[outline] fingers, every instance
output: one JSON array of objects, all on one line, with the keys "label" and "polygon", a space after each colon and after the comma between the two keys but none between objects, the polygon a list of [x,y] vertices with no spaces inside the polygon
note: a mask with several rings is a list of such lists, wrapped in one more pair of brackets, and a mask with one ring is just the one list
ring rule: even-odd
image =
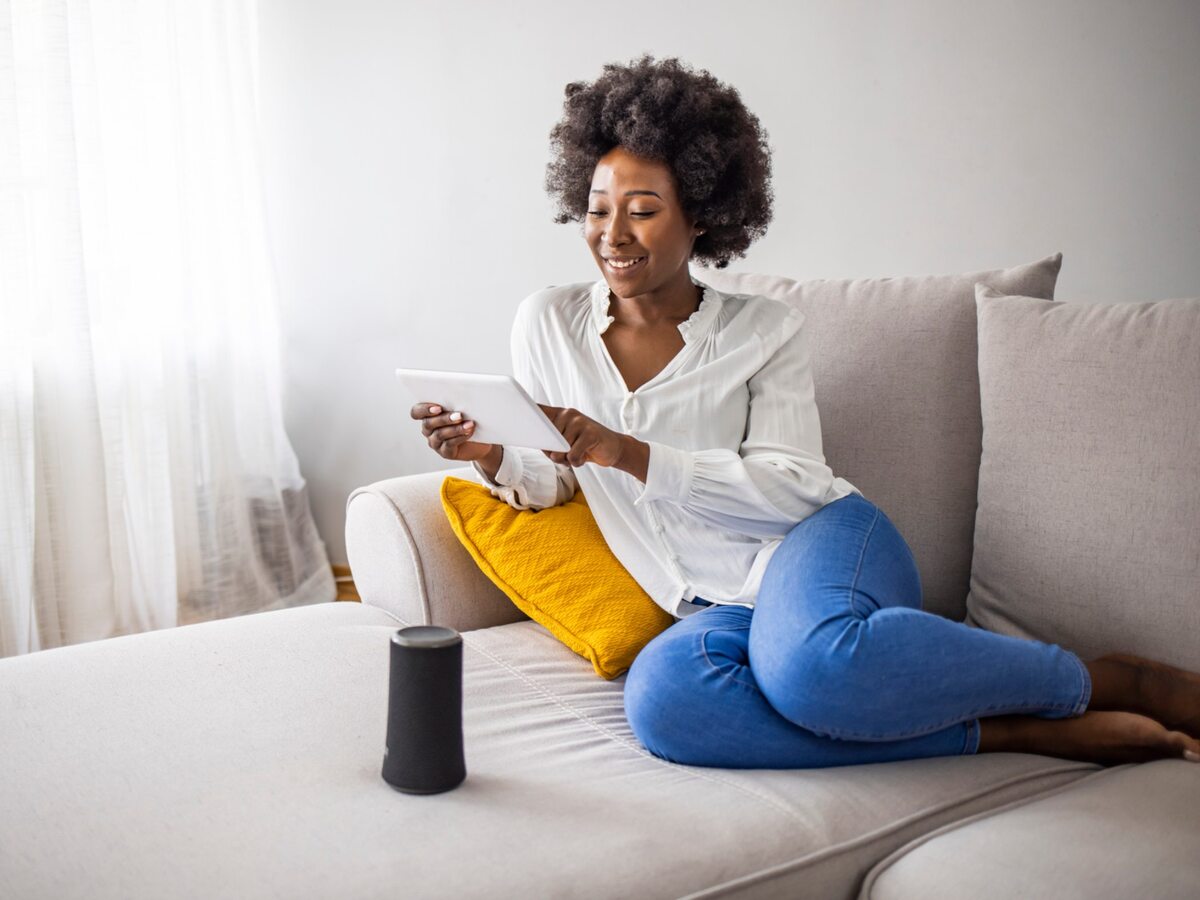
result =
[{"label": "fingers", "polygon": [[428,445],[441,455],[453,457],[457,446],[472,439],[476,424],[460,411],[445,411],[439,404],[429,403],[418,403],[413,406],[410,412],[412,418],[420,420],[423,435],[427,438]]},{"label": "fingers", "polygon": [[428,437],[439,429],[449,426],[458,426],[469,419],[460,411],[446,411],[439,404],[422,403],[414,406],[411,412],[413,418],[421,420],[423,434]]},{"label": "fingers", "polygon": [[466,421],[459,425],[448,426],[435,430],[428,438],[429,446],[445,458],[452,459],[457,459],[459,447],[464,444],[473,440],[475,424],[473,421]]},{"label": "fingers", "polygon": [[469,430],[442,442],[436,451],[445,458],[456,459],[460,446],[472,441],[473,435]]},{"label": "fingers", "polygon": [[422,421],[422,429],[427,436],[443,428],[458,428],[470,420],[460,411],[453,411],[427,417]]},{"label": "fingers", "polygon": [[580,413],[569,418],[560,429],[564,437],[571,446],[569,450],[565,452],[565,462],[574,467],[582,466],[588,458],[588,452],[596,442],[594,430],[595,422]]},{"label": "fingers", "polygon": [[413,419],[421,419],[431,415],[435,415],[442,412],[442,408],[439,404],[425,402],[414,404],[409,413]]},{"label": "fingers", "polygon": [[588,451],[596,442],[594,434],[589,434],[596,424],[592,419],[572,408],[563,408],[539,403],[538,405],[564,437],[571,446],[568,451],[553,451],[543,450],[546,456],[554,462],[579,467],[587,461]]},{"label": "fingers", "polygon": [[582,466],[588,460],[589,451],[595,442],[588,442],[586,447],[582,446],[582,442],[575,442],[571,450],[567,452],[566,457],[567,464],[576,467]]},{"label": "fingers", "polygon": [[[566,437],[564,423],[570,420],[569,412],[573,414],[574,410],[567,409],[539,403],[538,405],[559,431]],[[555,451],[543,450],[547,457],[556,464],[567,464],[566,451]]]},{"label": "fingers", "polygon": [[[442,444],[461,436],[470,438],[477,424],[473,420],[467,419],[459,411],[444,416],[427,419],[423,425],[423,429],[428,437],[439,440]],[[430,421],[436,423],[431,426]]]},{"label": "fingers", "polygon": [[[567,418],[564,414],[572,411],[570,410],[546,404],[538,403],[539,407],[562,434],[564,426],[560,420]],[[549,459],[557,464],[567,464],[565,451],[555,451],[543,450],[543,452]]]},{"label": "fingers", "polygon": [[543,451],[553,462],[578,467],[584,464],[588,457],[588,451],[592,445],[591,441],[585,447],[581,441],[573,444],[569,451]]},{"label": "fingers", "polygon": [[569,423],[579,420],[590,421],[587,417],[572,408],[561,408],[539,403],[538,405],[559,431],[565,434],[565,429]]}]

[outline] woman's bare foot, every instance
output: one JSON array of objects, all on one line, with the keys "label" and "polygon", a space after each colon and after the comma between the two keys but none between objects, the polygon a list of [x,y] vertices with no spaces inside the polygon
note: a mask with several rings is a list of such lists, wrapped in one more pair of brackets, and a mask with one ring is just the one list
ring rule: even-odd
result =
[{"label": "woman's bare foot", "polygon": [[988,717],[979,719],[981,730],[979,752],[1025,752],[1110,765],[1168,758],[1184,758],[1200,763],[1200,740],[1180,731],[1168,729],[1160,722],[1137,713],[1096,711],[1065,719],[1049,719],[1023,715]]},{"label": "woman's bare foot", "polygon": [[1200,737],[1200,674],[1134,655],[1117,653],[1104,656],[1086,664],[1093,679],[1093,697],[1087,709],[1128,711],[1141,714],[1162,723],[1169,730],[1182,731],[1194,737]]}]

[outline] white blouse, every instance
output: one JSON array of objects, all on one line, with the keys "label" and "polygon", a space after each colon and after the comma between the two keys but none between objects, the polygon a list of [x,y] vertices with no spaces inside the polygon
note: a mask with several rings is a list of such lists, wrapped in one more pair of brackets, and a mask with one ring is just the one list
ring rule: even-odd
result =
[{"label": "white blouse", "polygon": [[632,435],[650,445],[646,483],[619,469],[587,463],[577,468],[551,461],[541,450],[506,445],[494,483],[476,461],[473,466],[491,493],[518,509],[539,509],[565,503],[579,486],[611,551],[655,602],[678,619],[704,608],[691,599],[753,607],[769,558],[793,526],[825,504],[860,491],[825,465],[803,313],[785,302],[760,296],[725,294],[692,278],[703,289],[699,308],[678,328],[686,344],[660,373],[631,393],[600,336],[614,320],[608,313],[611,298],[606,281],[551,287],[528,296],[517,310],[511,334],[512,374],[537,402],[576,409],[613,430]]}]

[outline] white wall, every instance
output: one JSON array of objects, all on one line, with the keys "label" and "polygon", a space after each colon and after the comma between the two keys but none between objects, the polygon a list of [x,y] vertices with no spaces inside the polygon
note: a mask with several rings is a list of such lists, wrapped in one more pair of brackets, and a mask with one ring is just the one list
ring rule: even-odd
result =
[{"label": "white wall", "polygon": [[771,135],[777,208],[770,233],[733,268],[815,278],[958,272],[1021,264],[1061,250],[1064,257],[1057,298],[1070,301],[1147,300],[1200,294],[1200,3],[1073,0],[1005,3],[712,0],[603,4],[534,0],[519,3],[260,0],[261,88],[270,224],[283,305],[288,429],[311,489],[317,521],[334,562],[344,562],[344,502],[353,487],[387,477],[454,467],[429,450],[392,382],[394,366],[509,372],[507,329],[522,297],[548,284],[599,278],[576,225],[555,225],[542,185],[550,129],[561,113],[563,85],[594,78],[605,61],[627,61],[643,51],[680,57],[736,86]]}]

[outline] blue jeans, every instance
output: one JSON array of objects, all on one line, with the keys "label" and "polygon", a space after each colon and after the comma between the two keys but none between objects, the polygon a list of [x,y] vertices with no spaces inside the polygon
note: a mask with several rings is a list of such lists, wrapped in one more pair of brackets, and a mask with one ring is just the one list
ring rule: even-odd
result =
[{"label": "blue jeans", "polygon": [[635,736],[652,754],[676,763],[731,768],[812,768],[975,753],[979,745],[979,717],[1022,713],[1053,719],[1081,715],[1091,696],[1091,678],[1079,657],[1057,645],[996,634],[923,611],[919,574],[910,549],[889,518],[870,501],[854,493],[828,504],[792,528],[770,560],[753,608],[713,604],[674,623],[643,648],[628,671],[623,695],[627,717]]}]

